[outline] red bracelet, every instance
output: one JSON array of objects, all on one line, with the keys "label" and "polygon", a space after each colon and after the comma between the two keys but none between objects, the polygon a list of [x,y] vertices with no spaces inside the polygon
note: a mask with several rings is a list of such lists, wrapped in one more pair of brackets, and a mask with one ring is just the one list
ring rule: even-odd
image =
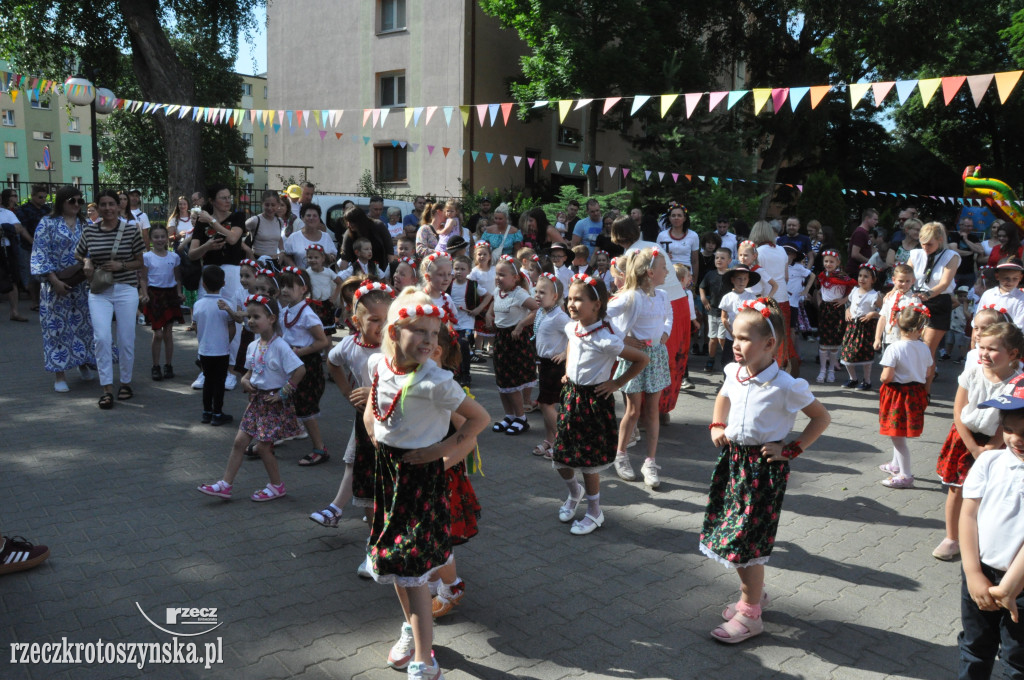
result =
[{"label": "red bracelet", "polygon": [[712,422],[708,427],[709,431],[717,427],[723,428],[723,429],[727,427],[727,423],[717,422]]},{"label": "red bracelet", "polygon": [[803,451],[799,440],[795,440],[787,444],[782,447],[781,455],[785,458],[790,460],[794,459],[804,452]]}]

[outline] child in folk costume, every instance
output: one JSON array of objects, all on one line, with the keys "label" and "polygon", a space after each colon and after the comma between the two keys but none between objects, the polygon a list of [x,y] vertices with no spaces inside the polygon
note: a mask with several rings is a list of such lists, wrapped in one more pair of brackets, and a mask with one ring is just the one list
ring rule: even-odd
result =
[{"label": "child in folk costume", "polygon": [[[572,320],[564,328],[568,340],[565,365],[566,370],[552,455],[553,465],[568,487],[569,495],[557,514],[563,523],[574,520],[578,507],[586,495],[587,509],[584,519],[572,523],[571,534],[586,535],[603,525],[604,516],[600,506],[600,472],[614,463],[618,432],[613,394],[642,372],[650,360],[646,353],[624,343],[606,320],[608,295],[603,282],[591,276],[573,276],[567,303],[568,313]],[[632,363],[617,378],[609,379],[618,358]],[[584,483],[580,485],[576,478],[576,469],[581,471]]]},{"label": "child in folk costume", "polygon": [[889,488],[906,489],[914,485],[907,439],[919,437],[923,429],[924,412],[927,405],[928,395],[925,385],[933,359],[928,346],[919,340],[930,315],[929,311],[919,302],[902,307],[894,307],[896,322],[901,332],[901,339],[887,348],[880,362],[882,367],[879,412],[880,434],[891,437],[893,446],[892,462],[880,466],[881,470],[892,476],[881,483]]},{"label": "child in folk costume", "polygon": [[418,271],[418,265],[414,259],[407,257],[402,257],[394,262],[391,280],[391,286],[395,291],[400,291],[409,286],[418,287],[420,283]]},{"label": "child in folk costume", "polygon": [[443,309],[446,314],[443,322],[454,322],[456,318],[455,312],[456,308],[451,296],[446,292],[452,280],[452,258],[445,253],[441,252],[433,252],[423,258],[420,264],[419,273],[421,282],[421,288],[431,299],[432,304]]},{"label": "child in folk costume", "polygon": [[747,290],[757,297],[773,297],[779,287],[777,283],[766,274],[763,268],[758,263],[758,252],[756,244],[752,241],[746,240],[740,243],[737,248],[737,257],[740,267],[744,267],[758,274],[758,282],[751,281]]},{"label": "child in folk costume", "polygon": [[[430,303],[430,297],[419,291],[405,291],[391,304],[382,340],[382,352],[370,358],[371,389],[363,421],[376,446],[373,518],[367,550],[367,567],[376,582],[395,585],[405,618],[400,637],[388,655],[388,666],[409,669],[409,677],[440,678],[441,673],[432,657],[432,599],[427,584],[434,572],[451,560],[450,517],[445,469],[456,464],[475,448],[477,435],[485,428],[489,416],[455,381],[451,373],[438,367],[432,360],[444,311]],[[453,412],[466,419],[454,434],[446,437]]]},{"label": "child in folk costume", "polygon": [[876,326],[874,348],[878,352],[883,353],[887,347],[900,340],[900,331],[893,313],[894,307],[903,307],[909,304],[921,303],[921,299],[911,292],[915,279],[914,270],[906,263],[895,265],[892,276],[893,288],[883,297],[880,313],[880,318]]},{"label": "child in folk costume", "polygon": [[[642,372],[623,386],[622,391],[626,397],[626,409],[620,425],[615,471],[622,480],[631,481],[637,479],[625,450],[639,421],[646,427],[647,455],[641,469],[645,484],[652,489],[660,486],[659,467],[655,461],[660,425],[658,409],[660,393],[671,383],[668,352],[666,343],[673,329],[673,309],[664,290],[658,289],[670,274],[666,256],[657,248],[650,248],[626,254],[626,274],[623,288],[609,301],[607,315],[616,333],[627,345],[643,352],[649,359]],[[621,377],[629,367],[629,362],[620,362],[615,377]],[[679,320],[689,327],[689,319]],[[689,350],[688,341],[682,348]]]},{"label": "child in folk costume", "polygon": [[822,257],[824,270],[818,276],[819,288],[819,348],[820,368],[816,382],[835,382],[835,373],[839,366],[839,356],[845,329],[845,306],[851,290],[855,287],[855,283],[840,267],[841,260],[837,251],[827,250],[822,252]]},{"label": "child in folk costume", "polygon": [[964,369],[958,379],[958,387],[954,403],[954,420],[939,456],[936,470],[947,489],[946,508],[946,535],[932,553],[937,559],[948,561],[959,555],[959,523],[964,481],[975,460],[986,451],[1003,447],[998,411],[988,408],[978,408],[980,404],[998,396],[1011,392],[1020,373],[1020,361],[1024,347],[1024,335],[999,311],[989,308],[978,312],[978,327],[975,332],[976,349],[969,353]]},{"label": "child in folk costume", "polygon": [[336,312],[338,303],[340,287],[343,279],[340,275],[332,270],[325,268],[326,260],[326,253],[324,247],[318,244],[310,244],[306,251],[306,257],[308,268],[306,272],[309,277],[311,286],[309,297],[309,302],[314,312],[321,321],[326,334],[333,335],[336,329]]},{"label": "child in folk costume", "polygon": [[557,426],[557,413],[565,370],[565,352],[568,340],[564,330],[569,319],[561,304],[564,297],[560,280],[554,273],[543,273],[533,293],[539,305],[535,316],[533,331],[538,359],[539,388],[538,399],[545,426],[545,439],[533,449],[533,454],[551,459]]},{"label": "child in folk costume", "polygon": [[[877,272],[875,266],[864,264],[858,269],[858,286],[849,296],[850,307],[846,311],[846,326],[839,360],[846,368],[850,378],[842,387],[867,391],[871,389],[871,373],[874,357],[875,328],[879,317],[880,295],[874,288]],[[863,371],[863,380],[858,383],[856,373],[858,366]]]},{"label": "child in folk costume", "polygon": [[382,334],[388,310],[395,294],[388,285],[367,280],[353,294],[353,310],[351,322],[356,329],[355,333],[347,335],[328,355],[328,370],[340,392],[356,410],[357,415],[344,456],[345,472],[334,500],[323,509],[310,515],[310,519],[326,527],[336,528],[345,506],[351,499],[356,507],[373,507],[374,448],[363,422],[362,415],[370,388],[371,377],[368,370],[369,358],[380,351]]},{"label": "child in folk costume", "polygon": [[201,485],[198,489],[201,493],[225,499],[231,499],[233,481],[241,465],[244,452],[251,442],[255,442],[255,450],[263,462],[269,478],[268,486],[251,494],[251,500],[261,502],[273,500],[284,496],[286,492],[273,451],[274,440],[295,436],[301,431],[290,400],[305,371],[303,363],[279,334],[280,326],[278,322],[280,310],[276,301],[264,296],[257,295],[246,298],[245,305],[250,327],[258,337],[249,345],[246,362],[247,372],[240,383],[249,395],[249,403],[240,424],[223,477],[215,483]]},{"label": "child in folk costume", "polygon": [[325,388],[321,351],[330,346],[330,342],[325,333],[322,323],[310,306],[307,296],[310,289],[310,283],[306,271],[288,265],[277,278],[280,284],[279,298],[282,305],[283,338],[302,360],[306,368],[306,372],[294,395],[294,404],[296,415],[304,425],[314,449],[298,462],[300,466],[318,465],[330,459],[321,434],[318,422],[320,410],[319,403]]},{"label": "child in folk costume", "polygon": [[492,431],[516,436],[529,430],[524,408],[524,391],[533,388],[536,384],[535,350],[529,334],[526,330],[533,322],[533,312],[540,306],[528,291],[526,276],[521,273],[514,259],[503,255],[495,266],[496,290],[492,306],[488,313],[489,325],[496,329],[495,356],[495,377],[505,414],[503,419],[493,424]]},{"label": "child in folk costume", "polygon": [[[712,479],[700,539],[700,549],[705,555],[730,568],[736,568],[742,584],[741,599],[722,613],[726,622],[710,632],[713,639],[725,643],[737,643],[764,632],[760,613],[769,600],[764,590],[764,566],[772,552],[792,460],[817,440],[831,422],[828,410],[811,393],[807,382],[782,371],[775,360],[776,346],[785,336],[784,320],[774,301],[767,297],[743,303],[733,325],[733,356],[737,362],[725,367],[725,381],[715,401],[710,433],[714,444],[722,448]],[[785,443],[800,411],[810,419],[798,439]]]},{"label": "child in folk costume", "polygon": [[482,363],[486,361],[482,355],[486,350],[490,350],[491,341],[494,336],[493,328],[487,327],[487,312],[493,304],[492,300],[495,287],[494,269],[492,265],[490,244],[484,240],[478,240],[474,247],[473,257],[474,265],[468,277],[477,283],[478,290],[490,297],[484,309],[475,319],[474,327],[475,345],[474,355],[470,358],[472,363]]}]

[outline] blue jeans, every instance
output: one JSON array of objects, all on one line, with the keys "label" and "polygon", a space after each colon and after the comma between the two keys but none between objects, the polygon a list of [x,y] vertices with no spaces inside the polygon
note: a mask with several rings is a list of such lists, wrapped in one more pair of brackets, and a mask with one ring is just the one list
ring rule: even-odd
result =
[{"label": "blue jeans", "polygon": [[[971,597],[962,571],[961,617],[963,629],[958,637],[960,656],[958,677],[962,680],[987,680],[991,676],[997,652],[1008,667],[1007,678],[1024,679],[1024,623],[1014,623],[1008,611],[1001,609],[997,611],[981,611]],[[982,564],[982,572],[995,586],[1000,582],[1003,573]],[[1024,617],[1024,593],[1016,599],[1018,608]]]}]

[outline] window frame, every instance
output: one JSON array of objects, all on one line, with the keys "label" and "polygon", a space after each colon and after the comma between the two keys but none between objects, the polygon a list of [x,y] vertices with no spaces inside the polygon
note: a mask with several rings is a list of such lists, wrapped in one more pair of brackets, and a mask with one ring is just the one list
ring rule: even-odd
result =
[{"label": "window frame", "polygon": [[[374,147],[374,179],[380,183],[397,184],[408,183],[408,147],[404,148],[400,145],[384,144],[376,144]],[[403,166],[404,172],[401,177],[384,178],[382,174],[383,168],[383,158],[386,154],[391,155],[393,172],[397,176],[399,166]]]},{"label": "window frame", "polygon": [[[402,70],[379,73],[377,78],[378,92],[378,100],[380,108],[402,108],[406,107],[406,72]],[[390,90],[395,102],[388,104],[384,104],[384,95],[386,90]],[[385,84],[385,80],[392,81],[390,87],[386,88]],[[399,80],[401,81],[401,98],[398,91]]]},{"label": "window frame", "polygon": [[15,111],[12,109],[2,109],[2,114],[0,114],[0,122],[3,126],[8,127],[15,127],[16,125]]},{"label": "window frame", "polygon": [[34,99],[30,98],[30,108],[41,110],[50,110],[51,108],[49,98],[44,101],[41,99]]},{"label": "window frame", "polygon": [[33,130],[33,141],[53,141],[53,135],[52,131],[45,131]]},{"label": "window frame", "polygon": [[[7,158],[18,158],[17,149],[17,141],[4,141],[4,148],[5,152],[4,157]],[[7,153],[9,148],[14,153]]]},{"label": "window frame", "polygon": [[[68,161],[77,163],[82,162],[83,158],[83,145],[69,145],[68,150]],[[73,150],[76,148],[78,149],[77,157]]]},{"label": "window frame", "polygon": [[[408,3],[404,0],[379,0],[379,10],[377,14],[378,24],[378,34],[382,35],[402,32],[408,30]],[[390,28],[385,26],[385,13],[389,7],[394,8],[393,13],[393,24]],[[399,21],[399,15],[398,8],[401,8],[401,21]]]}]

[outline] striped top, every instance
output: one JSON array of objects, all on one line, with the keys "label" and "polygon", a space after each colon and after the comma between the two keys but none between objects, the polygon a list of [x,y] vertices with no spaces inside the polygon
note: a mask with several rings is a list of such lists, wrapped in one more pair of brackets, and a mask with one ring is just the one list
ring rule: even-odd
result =
[{"label": "striped top", "polygon": [[[82,236],[75,250],[75,255],[82,258],[89,257],[95,267],[111,261],[111,252],[119,229],[104,230],[98,225],[86,225],[83,229]],[[123,235],[114,259],[123,262],[129,262],[144,252],[144,246],[138,224],[125,224]],[[113,272],[114,282],[138,287],[138,270],[126,270]]]}]

